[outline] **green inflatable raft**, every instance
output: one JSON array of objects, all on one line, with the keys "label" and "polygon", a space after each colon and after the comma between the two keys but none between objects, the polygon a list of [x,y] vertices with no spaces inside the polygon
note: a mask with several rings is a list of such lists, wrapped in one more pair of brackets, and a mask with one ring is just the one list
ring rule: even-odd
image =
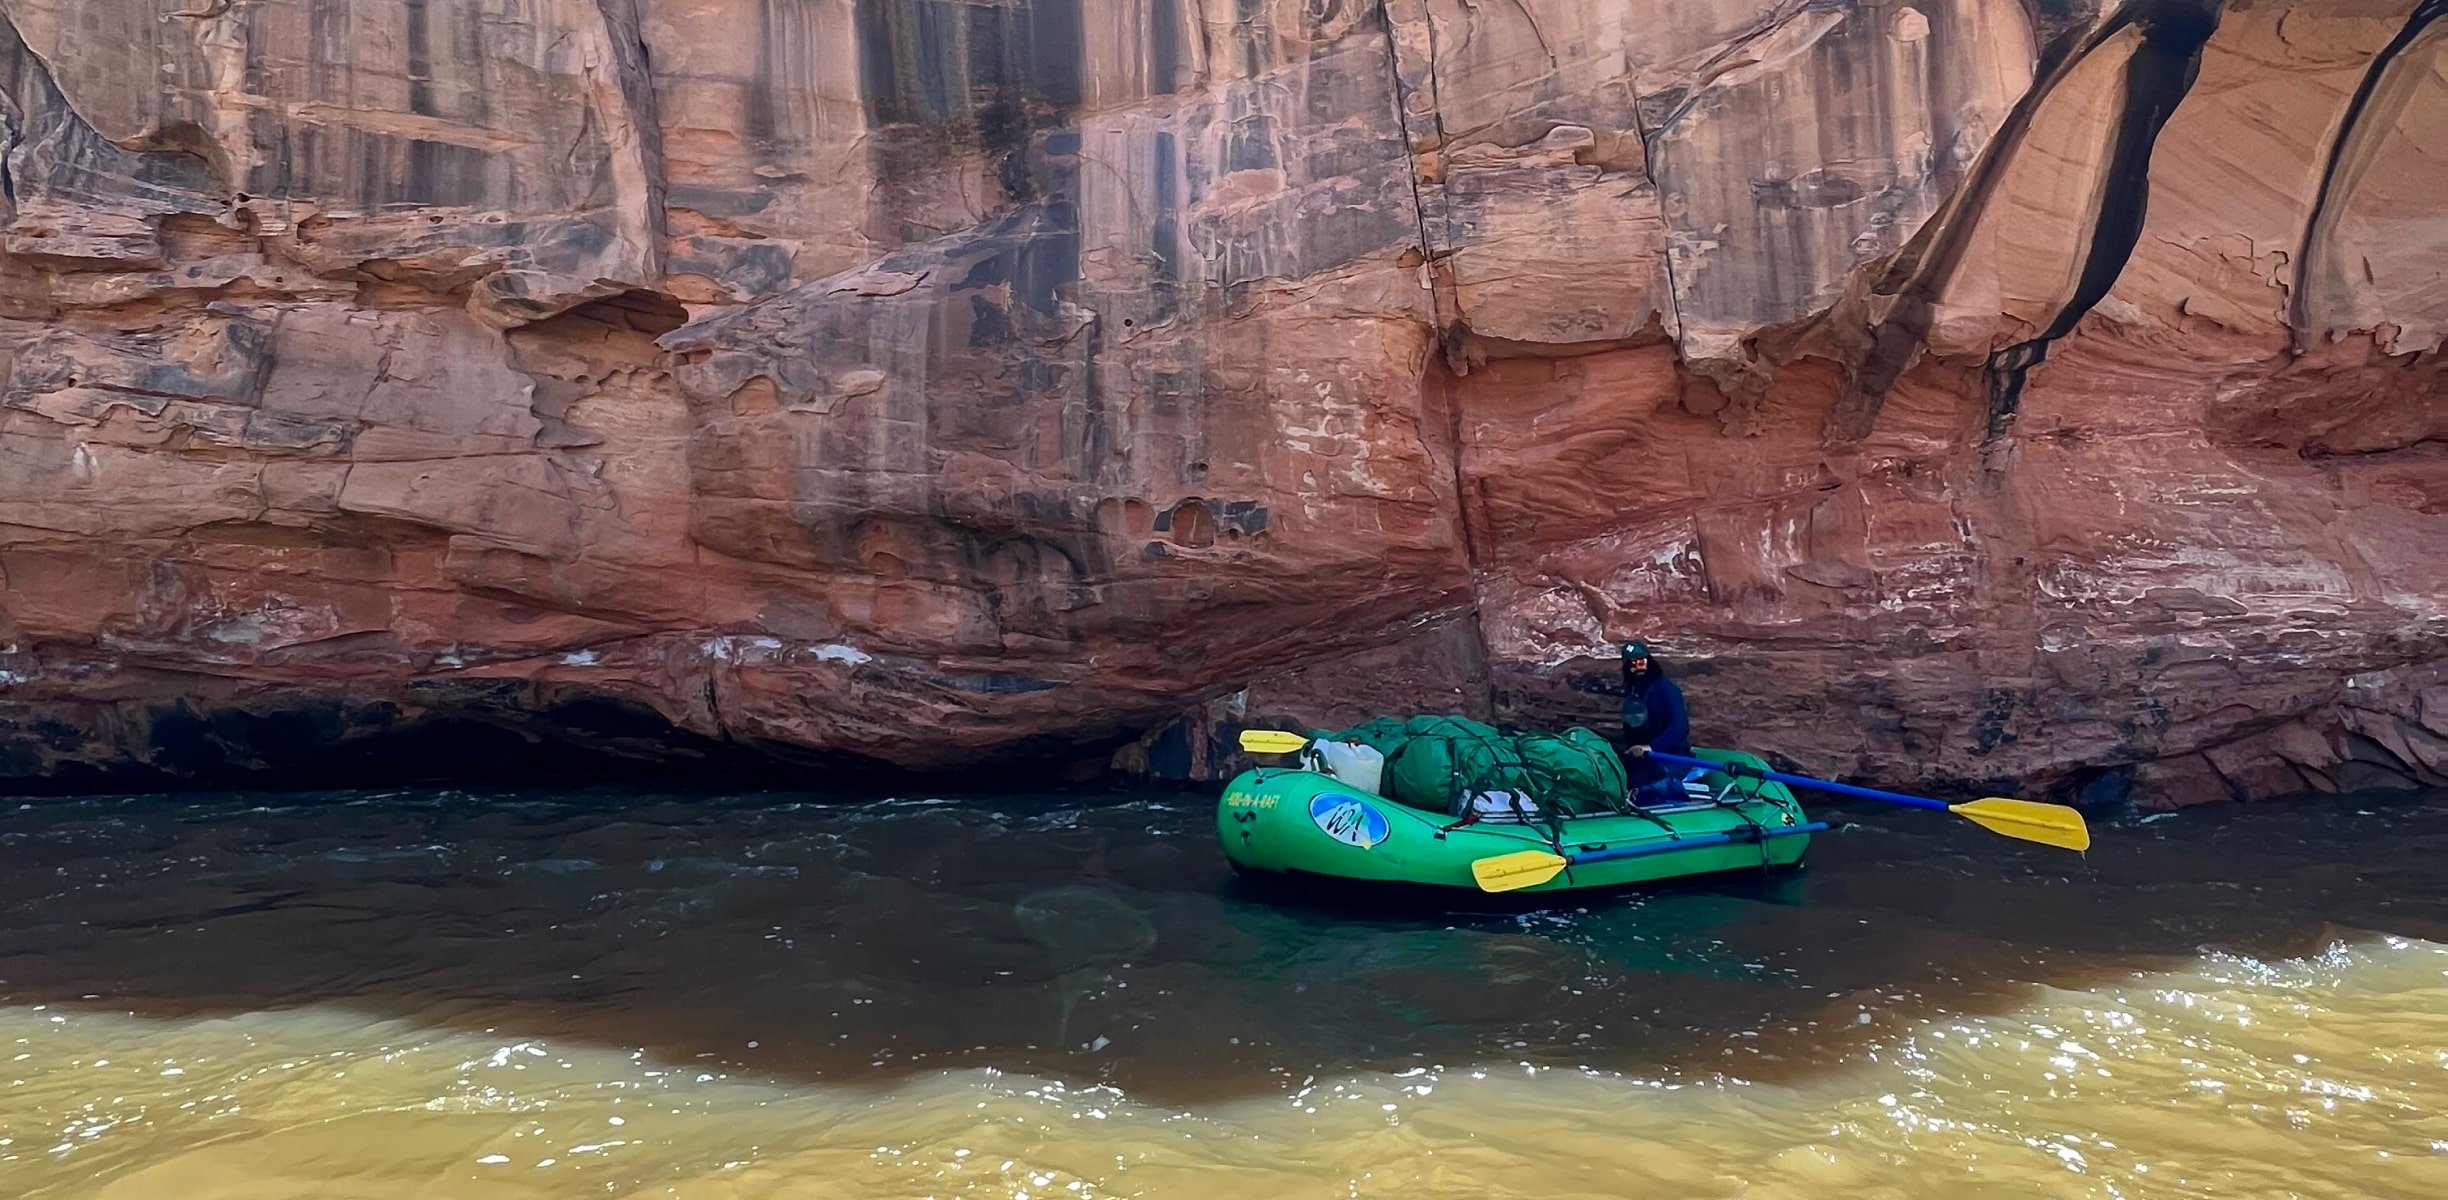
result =
[{"label": "green inflatable raft", "polygon": [[[1684,799],[1627,812],[1545,815],[1495,810],[1470,819],[1407,805],[1317,770],[1262,766],[1235,777],[1219,800],[1216,828],[1226,856],[1237,868],[1256,874],[1491,891],[1554,892],[1611,888],[1720,872],[1790,867],[1802,860],[1811,833],[1826,827],[1807,820],[1791,792],[1780,782],[1697,770],[1683,781]],[[1544,855],[1552,878],[1530,869],[1531,884],[1491,885],[1485,861],[1511,855],[1535,868]],[[1701,760],[1767,769],[1764,760],[1738,751],[1698,749]]]}]

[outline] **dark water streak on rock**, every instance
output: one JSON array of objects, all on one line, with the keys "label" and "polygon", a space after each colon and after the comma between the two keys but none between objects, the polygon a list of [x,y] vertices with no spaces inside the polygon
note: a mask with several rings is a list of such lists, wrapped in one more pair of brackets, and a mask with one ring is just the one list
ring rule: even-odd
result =
[{"label": "dark water streak on rock", "polygon": [[2295,283],[2288,294],[2292,344],[2297,354],[2306,351],[2324,331],[2315,330],[2312,291],[2320,285],[2320,271],[2336,269],[2321,255],[2341,211],[2373,164],[2374,146],[2388,137],[2416,85],[2412,82],[2397,82],[2400,64],[2406,53],[2448,14],[2448,0],[2420,0],[2396,36],[2373,57],[2334,136],[2316,195],[2298,250]]},{"label": "dark water streak on rock", "polygon": [[2129,29],[2139,29],[2140,40],[2126,63],[2118,120],[2110,136],[2110,150],[2077,284],[2070,298],[2038,336],[1991,354],[1984,372],[1988,396],[1988,438],[2002,438],[2011,425],[2029,372],[2045,360],[2051,344],[2064,337],[2104,298],[2123,272],[2144,229],[2151,186],[2150,163],[2160,133],[2192,88],[2206,44],[2218,27],[2220,0],[2149,0],[2130,5],[2102,29],[2097,45]]}]

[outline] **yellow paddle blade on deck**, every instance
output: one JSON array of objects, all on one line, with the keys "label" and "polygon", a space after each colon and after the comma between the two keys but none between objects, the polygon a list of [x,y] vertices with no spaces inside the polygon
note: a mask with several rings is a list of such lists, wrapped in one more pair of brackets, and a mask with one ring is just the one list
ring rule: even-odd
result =
[{"label": "yellow paddle blade on deck", "polygon": [[2001,797],[1992,797],[1950,806],[1949,810],[2001,835],[2077,851],[2087,850],[2091,843],[2090,835],[2081,814],[2070,807]]},{"label": "yellow paddle blade on deck", "polygon": [[1252,753],[1273,754],[1297,752],[1308,744],[1310,739],[1302,734],[1270,730],[1245,730],[1238,736],[1241,750]]},{"label": "yellow paddle blade on deck", "polygon": [[1473,861],[1472,868],[1475,880],[1485,892],[1504,892],[1536,886],[1552,879],[1568,865],[1567,860],[1561,856],[1541,851],[1525,851]]}]

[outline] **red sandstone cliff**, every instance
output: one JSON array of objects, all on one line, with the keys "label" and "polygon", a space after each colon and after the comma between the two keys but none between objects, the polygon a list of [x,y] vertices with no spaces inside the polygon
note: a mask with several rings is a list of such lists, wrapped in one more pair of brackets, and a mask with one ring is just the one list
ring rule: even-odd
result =
[{"label": "red sandstone cliff", "polygon": [[0,0],[0,775],[270,768],[468,721],[620,755],[830,751],[919,766],[1094,752],[1173,771],[1220,766],[1211,730],[1236,718],[1452,708],[1542,724],[1610,712],[1608,641],[1641,633],[1682,662],[1703,732],[1821,770],[1935,785],[1990,778],[2165,801],[2448,778],[2448,3],[2431,0]]}]

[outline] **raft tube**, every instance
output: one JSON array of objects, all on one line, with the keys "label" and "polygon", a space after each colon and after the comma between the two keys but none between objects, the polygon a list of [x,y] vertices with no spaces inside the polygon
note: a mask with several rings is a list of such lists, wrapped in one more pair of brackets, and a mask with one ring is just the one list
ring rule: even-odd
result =
[{"label": "raft tube", "polygon": [[[1266,766],[1242,773],[1229,784],[1219,802],[1216,828],[1228,860],[1246,872],[1478,890],[1471,865],[1480,859],[1527,850],[1556,851],[1547,825],[1484,820],[1456,827],[1453,816],[1410,808],[1318,773]],[[1792,793],[1782,784],[1710,771],[1693,780],[1714,797],[1647,809],[1648,816],[1608,814],[1568,818],[1563,822],[1562,853],[1594,858],[1522,893],[1604,889],[1714,873],[1794,866],[1808,849],[1807,821]],[[1702,748],[1695,757],[1767,769],[1765,761],[1746,753]]]}]

